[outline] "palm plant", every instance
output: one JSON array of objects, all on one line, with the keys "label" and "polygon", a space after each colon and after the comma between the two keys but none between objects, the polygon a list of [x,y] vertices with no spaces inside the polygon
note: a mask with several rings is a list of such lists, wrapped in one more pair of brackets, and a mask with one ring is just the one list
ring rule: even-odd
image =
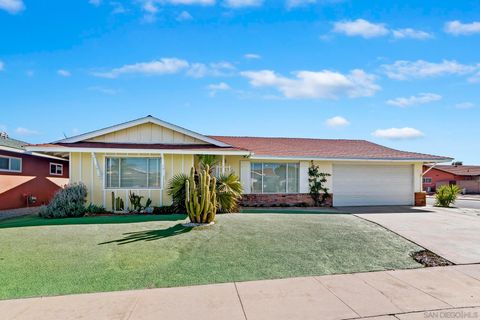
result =
[{"label": "palm plant", "polygon": [[222,175],[218,178],[216,186],[217,199],[219,206],[219,211],[225,213],[229,213],[234,211],[238,207],[238,202],[242,195],[243,189],[238,177],[233,173],[226,175]]},{"label": "palm plant", "polygon": [[167,188],[168,195],[170,195],[173,201],[172,206],[176,212],[185,212],[186,210],[185,206],[186,190],[186,182],[189,178],[189,175],[181,173],[173,176],[169,182]]},{"label": "palm plant", "polygon": [[436,200],[435,205],[437,206],[446,207],[450,207],[451,204],[454,204],[457,198],[458,194],[460,194],[461,190],[460,189],[457,185],[443,185],[438,188],[435,196]]},{"label": "palm plant", "polygon": [[208,174],[213,174],[214,167],[218,165],[219,161],[216,155],[198,155],[199,163],[198,167],[199,165],[198,171],[201,172],[207,168],[208,165],[209,170]]}]

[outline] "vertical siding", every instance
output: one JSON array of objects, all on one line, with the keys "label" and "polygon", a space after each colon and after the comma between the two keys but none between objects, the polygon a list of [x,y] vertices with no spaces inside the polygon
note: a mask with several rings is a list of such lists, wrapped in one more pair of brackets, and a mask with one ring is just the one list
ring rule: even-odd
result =
[{"label": "vertical siding", "polygon": [[163,143],[186,144],[202,144],[206,143],[200,140],[158,125],[147,123],[110,133],[87,140],[88,141],[98,142],[129,143]]}]

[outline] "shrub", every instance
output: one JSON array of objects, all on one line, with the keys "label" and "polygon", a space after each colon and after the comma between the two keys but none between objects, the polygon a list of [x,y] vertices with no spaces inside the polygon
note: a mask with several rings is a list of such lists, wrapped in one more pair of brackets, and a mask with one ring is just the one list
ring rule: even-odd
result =
[{"label": "shrub", "polygon": [[443,185],[438,188],[437,189],[435,197],[436,199],[435,206],[446,207],[450,207],[450,205],[455,203],[456,200],[458,195],[461,191],[461,189],[456,185]]},{"label": "shrub", "polygon": [[84,216],[86,211],[85,205],[87,194],[87,189],[85,185],[81,183],[68,184],[64,189],[59,190],[48,205],[41,208],[39,214],[41,217],[48,218],[55,218],[78,217]]},{"label": "shrub", "polygon": [[102,214],[107,212],[105,208],[101,205],[96,205],[92,203],[90,203],[85,209],[85,215],[92,216],[98,214]]},{"label": "shrub", "polygon": [[177,213],[176,208],[172,205],[170,206],[165,206],[157,207],[153,207],[153,214],[161,215],[164,214],[172,214]]},{"label": "shrub", "polygon": [[309,179],[308,177],[309,185],[309,191],[310,195],[314,202],[314,206],[318,206],[323,205],[330,196],[328,191],[330,190],[323,185],[327,182],[327,177],[332,176],[329,174],[320,172],[319,166],[314,164],[313,160],[308,170]]}]

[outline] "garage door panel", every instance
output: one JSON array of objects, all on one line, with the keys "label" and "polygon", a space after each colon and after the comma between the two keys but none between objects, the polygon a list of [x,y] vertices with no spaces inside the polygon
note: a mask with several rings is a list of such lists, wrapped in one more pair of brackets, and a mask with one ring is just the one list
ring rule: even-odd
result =
[{"label": "garage door panel", "polygon": [[409,165],[399,165],[395,166],[389,165],[333,165],[333,183],[334,205],[338,206],[361,205],[409,205],[413,204],[413,166]]}]

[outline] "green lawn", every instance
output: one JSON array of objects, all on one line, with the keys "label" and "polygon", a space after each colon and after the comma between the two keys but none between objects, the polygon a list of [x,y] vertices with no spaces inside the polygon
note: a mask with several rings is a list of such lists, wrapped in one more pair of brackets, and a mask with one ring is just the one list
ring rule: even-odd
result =
[{"label": "green lawn", "polygon": [[409,253],[421,249],[417,246],[376,225],[350,215],[297,214],[242,214],[218,215],[214,226],[193,229],[181,227],[186,217],[181,215],[159,216],[94,217],[51,220],[29,217],[0,221],[0,299],[130,289],[190,285],[223,282],[390,269],[422,267],[409,257]]}]

